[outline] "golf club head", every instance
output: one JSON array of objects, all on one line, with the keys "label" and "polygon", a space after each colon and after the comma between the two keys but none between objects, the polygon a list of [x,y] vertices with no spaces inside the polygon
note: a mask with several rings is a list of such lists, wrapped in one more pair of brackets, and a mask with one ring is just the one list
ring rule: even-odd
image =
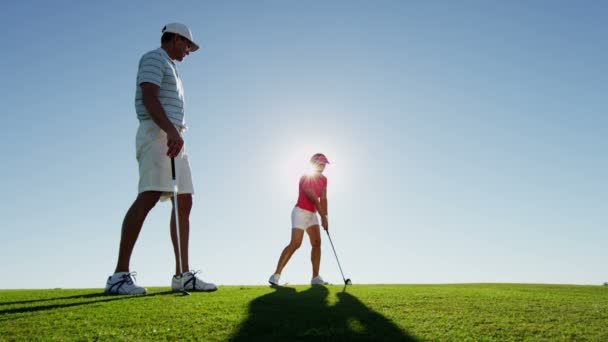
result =
[{"label": "golf club head", "polygon": [[181,292],[183,296],[189,296],[190,294],[189,292],[185,290],[181,290],[180,292]]},{"label": "golf club head", "polygon": [[352,283],[351,279],[346,279],[345,281],[345,285],[352,285]]}]

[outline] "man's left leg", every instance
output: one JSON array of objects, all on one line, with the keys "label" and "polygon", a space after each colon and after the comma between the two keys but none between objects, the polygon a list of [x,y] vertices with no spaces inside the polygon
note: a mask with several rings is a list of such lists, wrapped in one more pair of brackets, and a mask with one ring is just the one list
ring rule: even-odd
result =
[{"label": "man's left leg", "polygon": [[[181,273],[183,273],[190,270],[188,254],[189,248],[189,231],[190,227],[189,222],[189,218],[192,206],[192,194],[178,194],[177,198],[178,202],[178,211],[180,231],[180,240],[181,254],[182,268]],[[171,239],[173,244],[175,259],[175,275],[180,275],[179,265],[179,261],[177,239],[177,233],[174,203],[174,199],[171,198],[172,203],[171,222],[170,220]]]},{"label": "man's left leg", "polygon": [[[177,235],[175,221],[175,207],[172,208],[171,223],[171,238],[173,243],[176,265],[176,270],[175,275],[172,280],[172,291],[178,291],[182,289],[182,280],[185,291],[194,291],[211,292],[217,290],[217,286],[212,283],[207,283],[196,276],[196,272],[190,270],[189,261],[189,231],[190,229],[189,218],[192,206],[192,194],[179,194],[177,198],[180,233],[180,240],[182,268],[181,275],[179,271],[179,259],[177,241]],[[173,198],[172,200],[173,207],[175,204]]]}]

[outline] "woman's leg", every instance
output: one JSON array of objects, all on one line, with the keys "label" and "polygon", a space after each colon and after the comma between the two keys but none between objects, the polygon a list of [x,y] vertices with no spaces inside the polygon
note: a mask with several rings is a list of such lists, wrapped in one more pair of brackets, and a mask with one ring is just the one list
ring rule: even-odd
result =
[{"label": "woman's leg", "polygon": [[287,263],[293,254],[300,246],[303,240],[304,230],[296,228],[292,229],[291,239],[290,243],[284,248],[279,259],[275,273],[280,274]]},{"label": "woman's leg", "polygon": [[310,240],[312,248],[311,253],[311,260],[312,266],[313,278],[318,277],[319,273],[321,254],[321,240],[320,229],[319,225],[314,225],[307,228],[306,232],[308,233]]}]

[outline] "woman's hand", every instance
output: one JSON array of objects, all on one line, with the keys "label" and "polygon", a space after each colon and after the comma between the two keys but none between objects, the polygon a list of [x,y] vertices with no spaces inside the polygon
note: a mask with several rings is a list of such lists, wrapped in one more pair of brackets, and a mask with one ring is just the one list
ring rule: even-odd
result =
[{"label": "woman's hand", "polygon": [[324,230],[328,231],[329,227],[328,222],[328,217],[325,215],[321,215],[322,223],[322,227],[323,225]]}]

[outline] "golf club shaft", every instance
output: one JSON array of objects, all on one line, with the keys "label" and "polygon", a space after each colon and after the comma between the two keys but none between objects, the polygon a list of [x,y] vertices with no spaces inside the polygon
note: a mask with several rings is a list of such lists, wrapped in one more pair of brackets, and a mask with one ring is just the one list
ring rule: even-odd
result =
[{"label": "golf club shaft", "polygon": [[339,261],[337,254],[334,247],[333,242],[330,235],[328,230],[326,230],[327,235],[330,241],[331,246],[335,256],[344,282],[346,282],[346,278],[345,278],[340,264]]},{"label": "golf club shaft", "polygon": [[181,252],[181,244],[180,242],[181,238],[179,221],[178,206],[177,192],[178,193],[176,178],[175,165],[174,158],[171,158],[171,163],[173,186],[174,210],[175,221],[176,227],[176,238],[177,242],[179,274],[182,287],[182,291],[185,291],[182,273],[183,275]]}]

